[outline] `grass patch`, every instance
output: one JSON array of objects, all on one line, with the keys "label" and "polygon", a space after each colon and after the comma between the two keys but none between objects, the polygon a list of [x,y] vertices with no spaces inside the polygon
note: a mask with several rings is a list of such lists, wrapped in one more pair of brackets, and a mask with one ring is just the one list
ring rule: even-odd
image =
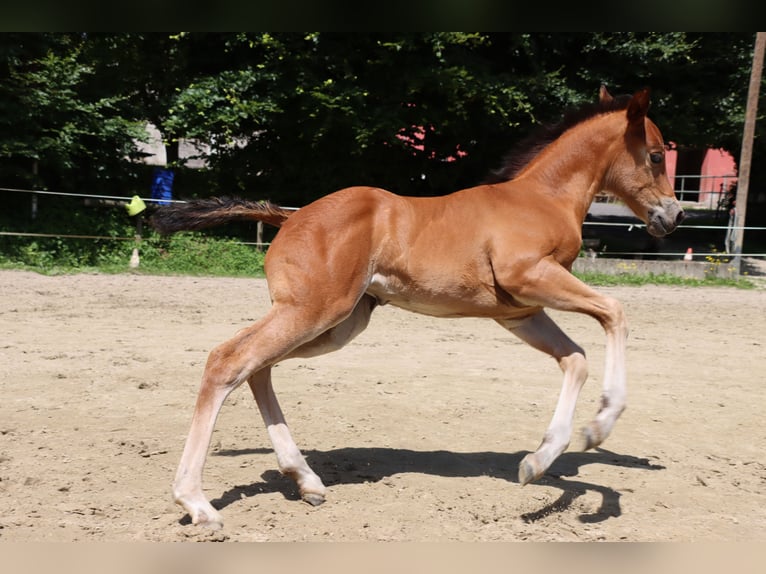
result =
[{"label": "grass patch", "polygon": [[[151,233],[138,244],[131,241],[116,241],[90,242],[54,239],[16,240],[12,247],[0,244],[0,269],[22,269],[50,275],[95,272],[114,274],[129,272],[146,274],[250,277],[263,277],[264,252],[251,245],[246,245],[234,239],[210,236],[192,232],[182,232],[166,237]],[[703,279],[683,278],[667,273],[653,274],[574,272],[575,276],[586,283],[595,286],[625,286],[666,285],[690,287],[733,287],[743,289],[754,289],[758,285],[748,277],[730,278],[711,277]],[[141,263],[137,269],[130,268],[131,253],[137,244]]]},{"label": "grass patch", "polygon": [[[128,272],[164,275],[191,275],[249,277],[263,277],[263,262],[265,253],[252,246],[230,239],[209,237],[197,233],[183,232],[165,238],[154,234],[137,244],[131,241],[110,242],[109,246],[98,252],[91,251],[86,259],[77,251],[62,247],[62,241],[33,241],[17,247],[13,252],[0,253],[0,268],[29,270],[49,275],[90,272],[97,272],[113,274]],[[140,263],[138,268],[133,269],[129,267],[132,251],[138,247]]]},{"label": "grass patch", "polygon": [[611,274],[592,272],[573,272],[574,275],[587,284],[597,286],[632,286],[655,285],[665,285],[691,287],[734,287],[744,289],[751,289],[756,287],[754,282],[746,278],[722,278],[714,277],[702,279],[692,278],[685,278],[666,273],[658,274],[633,274],[627,273]]},{"label": "grass patch", "polygon": [[263,264],[265,252],[258,250],[255,246],[243,244],[237,240],[208,237],[197,233],[183,232],[164,238],[155,238],[149,241],[145,241],[139,246],[140,260],[140,270],[145,273],[162,274],[263,277]]}]

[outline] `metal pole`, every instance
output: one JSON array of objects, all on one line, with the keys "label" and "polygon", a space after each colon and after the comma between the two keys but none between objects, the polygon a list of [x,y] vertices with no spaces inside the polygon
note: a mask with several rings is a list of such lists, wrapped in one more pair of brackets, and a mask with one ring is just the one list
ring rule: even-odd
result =
[{"label": "metal pole", "polygon": [[735,220],[736,232],[733,252],[734,256],[734,266],[738,274],[741,274],[742,252],[746,213],[754,134],[755,128],[757,107],[761,81],[764,55],[764,48],[766,44],[766,33],[757,31],[755,42],[748,93],[741,154],[740,157],[735,209]]}]

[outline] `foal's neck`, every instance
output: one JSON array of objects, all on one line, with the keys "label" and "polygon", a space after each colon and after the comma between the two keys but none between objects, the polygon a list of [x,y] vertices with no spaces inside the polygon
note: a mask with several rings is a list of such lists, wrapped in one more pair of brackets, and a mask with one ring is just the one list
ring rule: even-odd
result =
[{"label": "foal's neck", "polygon": [[615,155],[622,145],[624,149],[623,137],[625,130],[624,112],[617,111],[599,115],[578,124],[564,133],[544,149],[518,176],[537,181],[541,192],[570,201],[580,219],[584,220],[596,194],[603,190],[606,175]]}]

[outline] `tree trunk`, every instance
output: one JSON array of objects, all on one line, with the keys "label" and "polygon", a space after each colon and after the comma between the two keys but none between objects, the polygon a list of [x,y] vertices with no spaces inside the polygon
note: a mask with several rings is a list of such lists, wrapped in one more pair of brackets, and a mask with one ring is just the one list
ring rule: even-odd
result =
[{"label": "tree trunk", "polygon": [[165,146],[166,156],[166,163],[167,167],[175,167],[178,165],[179,157],[179,141],[175,139]]}]

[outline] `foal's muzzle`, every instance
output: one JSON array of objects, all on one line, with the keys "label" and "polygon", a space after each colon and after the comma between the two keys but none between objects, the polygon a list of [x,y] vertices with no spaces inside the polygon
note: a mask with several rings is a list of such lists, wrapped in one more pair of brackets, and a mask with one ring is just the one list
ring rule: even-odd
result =
[{"label": "foal's muzzle", "polygon": [[648,215],[647,230],[650,234],[656,237],[662,237],[674,231],[681,223],[685,218],[685,214],[678,201],[673,198],[668,200],[663,200],[659,206],[654,207],[650,210]]}]

